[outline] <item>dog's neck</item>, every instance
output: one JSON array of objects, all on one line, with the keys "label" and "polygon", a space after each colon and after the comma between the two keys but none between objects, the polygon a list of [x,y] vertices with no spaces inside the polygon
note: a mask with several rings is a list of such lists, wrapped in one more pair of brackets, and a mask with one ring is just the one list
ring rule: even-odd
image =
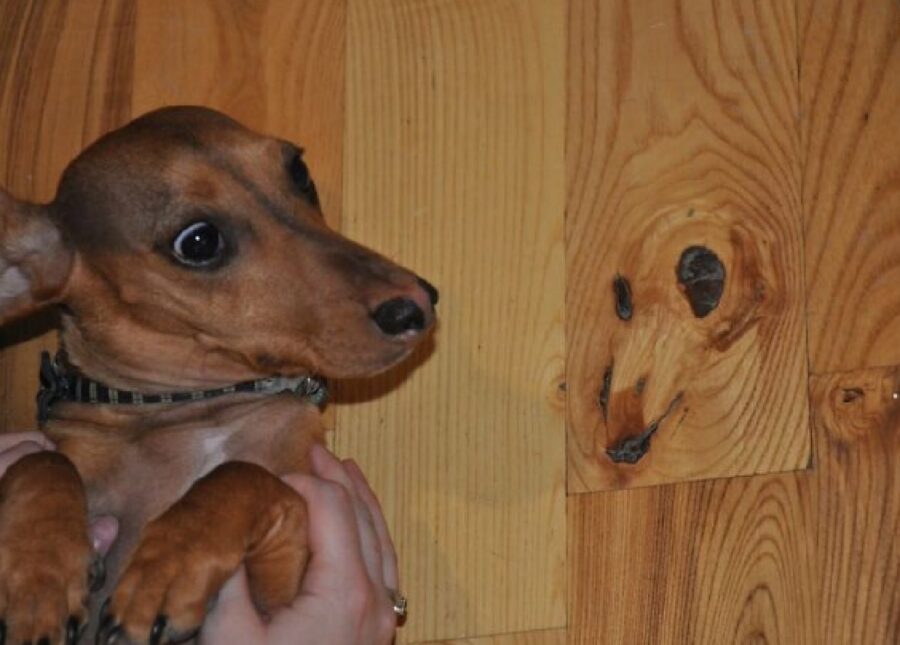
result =
[{"label": "dog's neck", "polygon": [[140,407],[189,404],[239,394],[271,395],[280,394],[292,394],[319,406],[324,405],[328,394],[326,385],[322,379],[311,376],[287,378],[278,376],[239,382],[223,387],[198,390],[179,390],[156,394],[115,388],[86,376],[69,366],[63,351],[52,359],[47,351],[42,353],[40,372],[41,388],[38,395],[38,418],[43,424],[49,417],[51,407],[61,401],[86,404]]},{"label": "dog's neck", "polygon": [[71,316],[63,315],[59,346],[65,353],[68,363],[83,375],[117,389],[138,391],[153,394],[182,390],[198,390],[222,387],[239,382],[267,377],[273,375],[255,370],[238,356],[225,350],[217,349],[204,350],[196,338],[147,330],[145,326],[129,325],[127,321],[117,320],[115,331],[104,330],[103,343],[87,335]]},{"label": "dog's neck", "polygon": [[[184,344],[183,336],[166,337],[167,343],[153,343],[159,349],[142,361],[140,347],[135,347],[133,352],[124,352],[119,349],[105,350],[90,344],[72,318],[64,316],[60,340],[61,349],[57,359],[43,359],[41,371],[42,388],[39,397],[39,418],[46,421],[51,406],[108,408],[122,412],[127,410],[129,418],[153,416],[177,408],[201,411],[209,407],[198,403],[229,405],[275,394],[290,393],[298,400],[321,407],[328,395],[324,382],[310,373],[288,377],[258,374],[212,352],[201,363],[185,361],[185,366],[174,365],[173,357],[180,356],[190,358],[190,353],[179,353],[178,348]],[[126,362],[120,358],[124,355],[132,360]]]}]

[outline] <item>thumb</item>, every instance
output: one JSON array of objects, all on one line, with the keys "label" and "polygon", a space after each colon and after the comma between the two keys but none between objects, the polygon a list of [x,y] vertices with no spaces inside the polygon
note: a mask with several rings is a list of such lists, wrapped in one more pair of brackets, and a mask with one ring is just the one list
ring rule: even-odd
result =
[{"label": "thumb", "polygon": [[89,530],[92,545],[95,552],[105,555],[117,537],[119,527],[118,520],[112,516],[100,516],[91,522]]},{"label": "thumb", "polygon": [[255,642],[260,644],[264,639],[264,626],[251,600],[244,566],[241,566],[225,584],[220,591],[214,605],[204,621],[200,636],[200,644],[210,643],[223,644]]}]

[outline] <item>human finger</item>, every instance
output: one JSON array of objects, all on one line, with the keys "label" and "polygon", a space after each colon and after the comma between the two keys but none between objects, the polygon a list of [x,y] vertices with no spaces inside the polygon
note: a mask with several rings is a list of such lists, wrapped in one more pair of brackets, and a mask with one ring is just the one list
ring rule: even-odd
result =
[{"label": "human finger", "polygon": [[264,642],[265,627],[252,602],[249,591],[245,568],[241,566],[224,585],[220,591],[212,608],[206,616],[200,635],[200,643],[258,643]]},{"label": "human finger", "polygon": [[40,445],[42,449],[51,450],[55,450],[55,445],[44,433],[35,431],[29,431],[25,432],[5,433],[0,434],[0,453],[23,442],[31,442]]},{"label": "human finger", "polygon": [[362,555],[356,516],[349,493],[345,487],[332,481],[305,474],[293,474],[282,478],[306,500],[309,517],[309,537],[310,561],[302,586],[308,591],[339,591],[343,586],[354,585],[362,578],[368,579],[366,565]]},{"label": "human finger", "polygon": [[372,519],[375,532],[379,542],[382,561],[383,582],[386,587],[395,590],[399,588],[399,580],[398,561],[394,544],[389,532],[380,503],[375,495],[358,465],[353,460],[347,460],[345,464],[349,475],[353,483],[357,495],[367,508]]},{"label": "human finger", "polygon": [[310,455],[313,472],[323,478],[339,484],[349,492],[357,522],[357,528],[364,561],[371,580],[383,585],[383,564],[380,544],[374,525],[374,521],[366,505],[360,498],[356,492],[356,488],[345,465],[323,447],[317,445],[312,450]]},{"label": "human finger", "polygon": [[27,455],[47,450],[44,446],[31,440],[25,440],[7,449],[0,453],[0,477],[12,465]]}]

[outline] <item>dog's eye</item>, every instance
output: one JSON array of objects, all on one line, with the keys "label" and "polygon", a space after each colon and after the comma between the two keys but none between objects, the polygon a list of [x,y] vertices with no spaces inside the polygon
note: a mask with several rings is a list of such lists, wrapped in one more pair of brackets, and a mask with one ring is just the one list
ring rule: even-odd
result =
[{"label": "dog's eye", "polygon": [[205,267],[214,263],[222,256],[224,249],[224,240],[219,230],[210,223],[201,221],[189,225],[178,234],[172,243],[172,250],[176,258],[183,263],[192,266]]},{"label": "dog's eye", "polygon": [[318,196],[315,185],[311,178],[308,167],[303,160],[299,151],[295,150],[288,156],[287,169],[294,187],[314,206],[319,206]]}]

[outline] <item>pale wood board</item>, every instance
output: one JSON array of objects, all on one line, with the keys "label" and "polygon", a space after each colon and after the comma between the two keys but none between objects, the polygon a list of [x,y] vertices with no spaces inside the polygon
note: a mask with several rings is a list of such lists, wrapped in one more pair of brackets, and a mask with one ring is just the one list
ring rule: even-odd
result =
[{"label": "pale wood board", "polygon": [[801,44],[801,119],[804,155],[803,202],[806,230],[806,263],[811,366],[814,373],[900,364],[900,154],[900,4],[892,0],[801,0],[798,7]]},{"label": "pale wood board", "polygon": [[900,366],[815,377],[811,383],[816,443],[815,476],[809,481],[815,503],[809,511],[815,520],[818,622],[821,628],[818,643],[884,645],[900,644],[900,508]]},{"label": "pale wood board", "polygon": [[426,645],[565,645],[567,633],[565,629],[555,629],[553,630],[545,630],[489,636],[467,639],[443,641],[433,641]]},{"label": "pale wood board", "polygon": [[[795,23],[794,6],[784,2],[738,3],[651,1],[638,3],[573,0],[569,4],[567,151],[568,199],[566,227],[569,486],[571,492],[625,488],[689,480],[802,469],[809,461],[803,278]],[[695,318],[675,276],[681,252],[695,244],[713,249],[726,268],[725,290],[718,308],[705,318]],[[646,455],[636,464],[614,464],[605,450],[664,417]],[[629,322],[617,318],[612,285],[617,272],[630,281],[635,311]],[[612,375],[606,415],[599,402],[608,370]]]},{"label": "pale wood board", "polygon": [[401,556],[402,587],[410,598],[411,616],[400,637],[403,642],[465,637],[557,627],[565,625],[564,420],[559,388],[563,370],[563,203],[564,3],[542,0],[514,2],[430,2],[392,0],[349,4],[344,231],[420,272],[441,289],[440,322],[433,349],[422,353],[417,370],[407,367],[374,383],[344,388],[337,400],[356,399],[356,405],[338,405],[337,449],[359,460],[381,497]]}]

